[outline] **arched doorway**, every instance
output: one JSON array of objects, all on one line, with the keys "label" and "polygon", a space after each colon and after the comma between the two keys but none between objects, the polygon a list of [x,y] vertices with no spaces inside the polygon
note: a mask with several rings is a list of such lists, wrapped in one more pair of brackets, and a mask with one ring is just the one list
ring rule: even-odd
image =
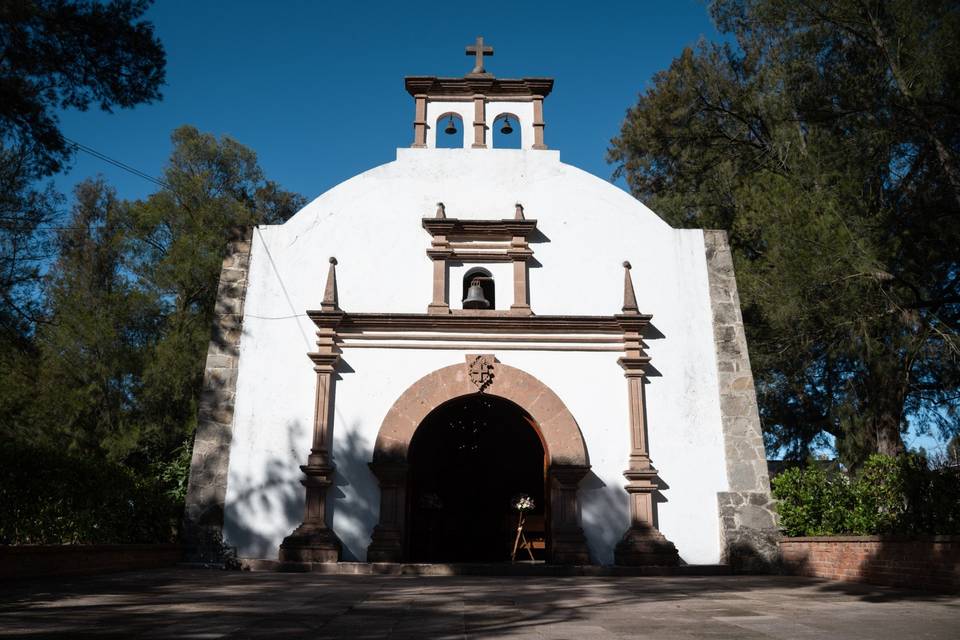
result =
[{"label": "arched doorway", "polygon": [[408,535],[410,560],[422,562],[497,562],[509,559],[515,532],[517,513],[511,509],[511,499],[522,493],[534,498],[535,509],[527,515],[526,536],[535,543],[537,559],[546,555],[545,458],[544,448],[530,416],[514,403],[499,397],[477,393],[450,401],[433,410],[418,427],[409,447],[409,506]]},{"label": "arched doorway", "polygon": [[[535,377],[521,370],[499,362],[491,355],[467,354],[465,364],[451,365],[434,371],[412,384],[394,403],[385,416],[377,437],[370,466],[380,486],[380,505],[378,518],[367,553],[369,562],[398,562],[411,560],[409,520],[410,449],[418,430],[431,413],[449,403],[480,395],[507,401],[522,411],[530,420],[531,429],[538,433],[543,447],[546,471],[545,510],[547,517],[548,561],[563,564],[589,564],[590,558],[580,522],[577,487],[590,468],[585,442],[576,421],[562,401],[552,390]],[[482,361],[485,366],[478,371],[477,362]]]}]

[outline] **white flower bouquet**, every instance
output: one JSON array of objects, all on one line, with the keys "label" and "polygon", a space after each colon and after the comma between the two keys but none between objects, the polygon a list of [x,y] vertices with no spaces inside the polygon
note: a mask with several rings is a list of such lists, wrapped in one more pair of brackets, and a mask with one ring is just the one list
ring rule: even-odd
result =
[{"label": "white flower bouquet", "polygon": [[518,494],[512,498],[511,505],[513,509],[519,512],[533,511],[535,508],[535,503],[532,497],[527,494]]}]

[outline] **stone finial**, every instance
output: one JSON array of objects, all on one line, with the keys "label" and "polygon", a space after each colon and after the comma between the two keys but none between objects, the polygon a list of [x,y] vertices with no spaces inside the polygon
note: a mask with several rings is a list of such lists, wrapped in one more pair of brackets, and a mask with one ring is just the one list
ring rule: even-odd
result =
[{"label": "stone finial", "polygon": [[638,314],[639,312],[634,289],[630,272],[632,266],[629,261],[624,261],[623,266],[625,270],[624,275],[624,299],[622,312],[626,314]]},{"label": "stone finial", "polygon": [[337,259],[334,257],[329,257],[329,267],[323,301],[321,307],[321,311],[339,311],[338,300],[338,293],[337,289],[336,272]]},{"label": "stone finial", "polygon": [[515,207],[515,220],[525,220],[524,213],[524,208],[522,204],[516,202]]},{"label": "stone finial", "polygon": [[445,210],[445,206],[443,202],[438,202],[435,217],[437,219],[446,219]]}]

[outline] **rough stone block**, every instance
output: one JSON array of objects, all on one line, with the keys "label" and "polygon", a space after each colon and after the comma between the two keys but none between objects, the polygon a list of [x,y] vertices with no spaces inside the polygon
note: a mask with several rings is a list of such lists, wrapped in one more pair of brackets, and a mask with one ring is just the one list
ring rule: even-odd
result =
[{"label": "rough stone block", "polygon": [[235,368],[236,364],[236,360],[234,356],[216,352],[212,349],[208,354],[206,362],[206,368],[211,369],[216,369]]}]

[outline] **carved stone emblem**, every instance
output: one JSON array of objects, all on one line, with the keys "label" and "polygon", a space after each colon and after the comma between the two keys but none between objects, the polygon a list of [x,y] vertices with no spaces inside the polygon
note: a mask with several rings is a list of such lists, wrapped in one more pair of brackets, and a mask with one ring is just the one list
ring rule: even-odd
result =
[{"label": "carved stone emblem", "polygon": [[473,384],[477,387],[479,392],[483,392],[485,388],[491,384],[494,376],[493,372],[495,360],[494,356],[489,354],[471,354],[466,356],[467,365],[470,379]]}]

